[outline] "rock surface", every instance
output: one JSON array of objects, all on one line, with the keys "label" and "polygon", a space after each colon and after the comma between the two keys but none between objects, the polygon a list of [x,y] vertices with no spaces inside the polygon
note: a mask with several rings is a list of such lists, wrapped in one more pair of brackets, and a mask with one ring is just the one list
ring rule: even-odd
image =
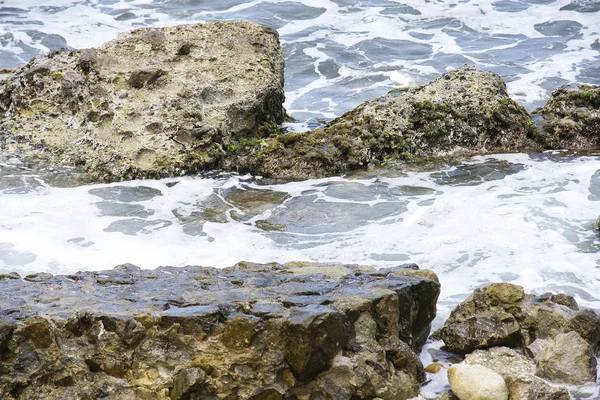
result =
[{"label": "rock surface", "polygon": [[543,139],[545,148],[589,149],[600,145],[600,87],[589,85],[563,85],[553,93],[546,105],[538,112],[543,118],[541,125],[544,132]]},{"label": "rock surface", "polygon": [[165,267],[152,271],[126,264],[109,271],[79,273],[66,276],[38,276],[36,280],[3,279],[0,284],[0,398],[35,399],[105,398],[118,399],[255,399],[353,399],[360,398],[407,399],[417,395],[419,383],[425,378],[423,367],[415,353],[424,344],[434,317],[439,285],[436,281],[408,275],[407,271],[396,268],[377,271],[370,267],[305,263],[273,264],[240,263],[231,268]]},{"label": "rock surface", "polygon": [[303,179],[338,174],[371,166],[376,166],[397,160],[415,161],[427,157],[461,153],[472,154],[493,151],[509,151],[524,147],[535,137],[536,131],[527,112],[509,97],[505,83],[498,75],[471,67],[461,67],[424,86],[402,90],[395,90],[384,96],[368,101],[333,121],[324,128],[313,131],[279,136],[268,141],[259,149],[254,148],[224,164],[229,170],[235,165],[245,170],[272,177]]},{"label": "rock surface", "polygon": [[591,346],[580,335],[573,331],[567,333],[559,334],[553,339],[549,340],[548,345],[540,355],[536,359],[537,371],[538,375],[545,377],[555,382],[566,383],[578,385],[596,382],[597,372],[597,361]]},{"label": "rock surface", "polygon": [[501,375],[486,367],[480,365],[454,364],[448,370],[448,378],[452,392],[461,400],[508,400],[508,390],[504,380]]},{"label": "rock surface", "polygon": [[535,376],[536,367],[533,361],[529,358],[519,353],[512,349],[504,347],[493,347],[485,350],[477,350],[465,357],[464,363],[471,365],[481,365],[491,369],[501,375],[504,379],[508,387],[510,400],[569,400],[570,396],[566,388],[553,386],[544,380]]},{"label": "rock surface", "polygon": [[4,151],[51,159],[52,163],[80,166],[96,181],[179,175],[214,168],[232,143],[268,134],[284,119],[283,56],[276,30],[247,22],[219,22],[166,28],[145,28],[126,33],[97,49],[53,52],[46,56],[34,58],[27,64],[0,79],[0,145]]},{"label": "rock surface", "polygon": [[554,295],[550,293],[539,296],[525,294],[522,287],[507,283],[495,283],[477,290],[454,310],[442,328],[433,334],[435,338],[442,339],[447,347],[452,351],[464,354],[469,353],[476,349],[498,346],[517,347],[525,351],[526,347],[537,339],[554,338],[557,334],[575,331],[596,351],[600,342],[600,316],[592,309],[580,309],[573,297],[562,294]]}]

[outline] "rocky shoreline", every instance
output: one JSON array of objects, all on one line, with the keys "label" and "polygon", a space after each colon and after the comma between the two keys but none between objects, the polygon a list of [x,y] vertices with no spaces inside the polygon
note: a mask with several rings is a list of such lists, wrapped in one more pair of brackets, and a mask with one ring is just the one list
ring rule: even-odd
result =
[{"label": "rocky shoreline", "polygon": [[[465,359],[454,365],[423,366],[417,355],[429,335],[440,287],[435,274],[411,265],[379,270],[367,266],[304,263],[274,264],[240,263],[231,268],[165,267],[151,271],[124,264],[112,270],[60,276],[41,273],[22,278],[15,274],[0,275],[0,397],[20,399],[304,399],[413,399],[429,373],[447,373],[452,390],[440,398],[502,400],[569,399],[566,385],[595,384],[597,375],[596,358],[600,344],[600,316],[594,310],[580,309],[574,298],[563,294],[531,295],[512,284],[492,284],[478,290],[454,310],[444,326],[432,335]],[[283,53],[275,30],[247,22],[219,23],[131,31],[97,49],[54,52],[17,69],[0,71],[0,150],[50,167],[73,166],[84,172],[87,183],[184,175],[201,171],[226,170],[288,180],[322,177],[381,167],[412,166],[441,157],[547,149],[591,150],[600,145],[600,86],[566,85],[555,91],[545,107],[530,114],[510,97],[500,76],[465,65],[421,87],[400,89],[364,103],[314,132],[286,133],[279,126],[288,117],[283,106]]]},{"label": "rocky shoreline", "polygon": [[54,52],[32,59],[27,65],[0,73],[0,145],[3,151],[30,159],[37,159],[51,166],[75,166],[84,171],[88,182],[109,182],[140,178],[156,178],[189,174],[217,169],[292,180],[338,175],[357,170],[396,165],[413,165],[440,157],[551,149],[591,149],[600,146],[600,87],[586,85],[564,86],[555,91],[545,107],[531,114],[509,97],[505,82],[498,75],[467,66],[454,70],[423,86],[393,90],[386,95],[363,103],[320,129],[298,133],[284,133],[278,125],[288,118],[283,105],[283,54],[276,30],[241,21],[212,23],[164,28],[145,28],[126,33],[97,49]]},{"label": "rocky shoreline", "polygon": [[406,399],[416,396],[426,374],[417,355],[429,335],[440,287],[435,273],[412,266],[379,270],[365,266],[304,263],[272,264],[239,263],[233,267],[222,269],[191,267],[142,270],[132,265],[121,265],[112,270],[59,276],[42,273],[20,278],[16,275],[0,275],[0,398],[33,399],[158,399],[244,399],[359,398]]}]

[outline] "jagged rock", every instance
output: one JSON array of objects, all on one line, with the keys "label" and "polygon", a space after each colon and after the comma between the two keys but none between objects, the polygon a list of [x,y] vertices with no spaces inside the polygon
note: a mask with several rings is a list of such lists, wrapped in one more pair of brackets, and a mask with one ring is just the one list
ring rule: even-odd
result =
[{"label": "jagged rock", "polygon": [[549,340],[548,346],[544,350],[536,359],[537,371],[538,375],[546,377],[552,381],[557,382],[581,385],[592,382],[596,382],[597,370],[597,362],[590,344],[583,339],[578,333],[573,331],[563,334],[559,334],[554,338]]},{"label": "jagged rock", "polygon": [[495,283],[477,290],[454,310],[442,328],[434,333],[433,337],[444,340],[445,345],[452,351],[465,354],[477,349],[501,345],[511,347],[518,347],[525,351],[527,346],[537,339],[553,338],[560,333],[575,331],[591,345],[595,352],[600,342],[600,316],[592,309],[580,309],[573,297],[562,294],[554,295],[550,293],[539,296],[525,294],[522,287],[507,283]]},{"label": "jagged rock", "polygon": [[46,56],[35,58],[0,81],[0,144],[3,150],[48,158],[54,163],[80,166],[89,173],[92,180],[117,180],[178,175],[215,167],[234,142],[270,134],[284,118],[283,55],[276,30],[248,22],[219,22],[163,28],[144,28],[125,33],[97,49],[53,52]]},{"label": "jagged rock", "polygon": [[541,124],[543,132],[542,136],[545,148],[560,148],[581,149],[592,148],[600,144],[600,87],[591,85],[577,85],[573,84],[562,86],[553,93],[550,99],[542,109],[535,112],[543,117]]},{"label": "jagged rock", "polygon": [[536,132],[527,112],[509,97],[504,81],[497,75],[471,67],[461,67],[424,86],[402,90],[394,90],[385,96],[366,102],[328,124],[325,128],[310,132],[279,136],[264,143],[263,147],[229,160],[225,165],[230,168],[229,163],[265,176],[303,179],[337,174],[370,166],[377,166],[395,160],[416,160],[424,157],[444,155],[463,152],[470,154],[491,151],[508,151],[524,147]]},{"label": "jagged rock", "polygon": [[363,266],[307,263],[271,264],[238,263],[235,267],[220,269],[197,267],[164,267],[147,271],[126,263],[110,271],[84,272],[66,276],[52,276],[42,281],[0,279],[0,398],[32,399],[110,398],[121,399],[215,399],[219,398],[265,400],[290,398],[354,399],[358,398],[407,399],[417,395],[420,382],[425,379],[423,367],[417,355],[429,331],[440,286],[436,281],[414,275],[396,268],[381,270]]},{"label": "jagged rock", "polygon": [[504,380],[501,375],[486,367],[480,365],[454,364],[448,370],[448,378],[452,392],[461,400],[508,400],[508,390]]}]

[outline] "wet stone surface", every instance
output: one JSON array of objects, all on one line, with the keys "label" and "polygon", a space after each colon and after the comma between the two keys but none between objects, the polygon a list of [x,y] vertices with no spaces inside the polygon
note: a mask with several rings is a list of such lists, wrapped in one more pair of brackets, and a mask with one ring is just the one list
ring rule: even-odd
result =
[{"label": "wet stone surface", "polygon": [[424,377],[423,367],[414,352],[419,351],[429,333],[439,289],[436,276],[413,265],[379,270],[364,266],[314,263],[256,264],[243,262],[223,270],[196,266],[180,268],[164,267],[153,270],[142,270],[132,264],[124,264],[107,271],[78,273],[66,276],[34,274],[21,279],[13,273],[0,276],[0,396],[22,399],[72,398],[169,399],[217,398],[246,399],[293,399],[316,393],[341,399],[380,397],[384,399],[406,399],[415,396]]}]

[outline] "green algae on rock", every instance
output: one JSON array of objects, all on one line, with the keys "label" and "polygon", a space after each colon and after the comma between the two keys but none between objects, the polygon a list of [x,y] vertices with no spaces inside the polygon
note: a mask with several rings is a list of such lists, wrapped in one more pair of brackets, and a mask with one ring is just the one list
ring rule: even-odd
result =
[{"label": "green algae on rock", "polygon": [[549,101],[541,110],[537,110],[536,114],[541,114],[543,119],[540,123],[543,133],[542,138],[544,142],[544,147],[554,149],[566,148],[571,149],[588,149],[600,146],[600,86],[586,85],[563,85],[553,93]]},{"label": "green algae on rock", "polygon": [[439,285],[434,274],[400,267],[380,270],[365,266],[297,262],[285,264],[264,264],[242,263],[223,269],[196,267],[162,267],[155,270],[142,270],[128,263],[109,271],[81,272],[66,276],[38,276],[27,281],[11,276],[0,283],[0,398],[32,399],[110,398],[119,399],[288,399],[307,398],[338,399],[378,398],[386,400],[413,398],[426,376],[417,354],[427,337],[434,317]]},{"label": "green algae on rock", "polygon": [[238,22],[223,22],[161,28],[144,28],[125,33],[97,49],[52,52],[46,56],[34,58],[24,66],[0,75],[0,144],[3,150],[29,156],[40,155],[56,166],[61,164],[80,166],[96,181],[115,181],[135,178],[171,176],[214,168],[234,139],[255,136],[262,130],[283,121],[285,114],[283,107],[283,56],[277,32],[270,28],[244,21]]},{"label": "green algae on rock", "polygon": [[379,166],[396,160],[407,161],[418,161],[425,158],[459,153],[466,154],[513,151],[533,143],[536,130],[524,108],[510,98],[504,82],[498,75],[471,67],[461,67],[426,85],[414,88],[393,91],[382,97],[365,102],[353,110],[332,121],[324,128],[309,132],[280,135],[249,148],[247,153],[225,161],[223,167],[230,169],[234,167],[270,177],[301,179],[329,176],[368,167]]}]

